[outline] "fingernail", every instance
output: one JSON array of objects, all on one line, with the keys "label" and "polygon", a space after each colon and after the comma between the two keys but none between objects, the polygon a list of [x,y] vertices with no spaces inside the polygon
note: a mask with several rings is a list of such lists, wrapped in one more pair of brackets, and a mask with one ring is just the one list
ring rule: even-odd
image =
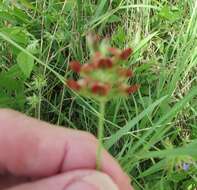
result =
[{"label": "fingernail", "polygon": [[71,184],[68,186],[67,186],[65,190],[96,190],[98,189],[94,186],[90,184],[85,181],[81,180],[77,181],[76,181]]},{"label": "fingernail", "polygon": [[109,176],[100,172],[95,172],[91,174],[83,177],[78,180],[78,181],[76,180],[65,189],[66,190],[100,190],[118,190],[118,188]]}]

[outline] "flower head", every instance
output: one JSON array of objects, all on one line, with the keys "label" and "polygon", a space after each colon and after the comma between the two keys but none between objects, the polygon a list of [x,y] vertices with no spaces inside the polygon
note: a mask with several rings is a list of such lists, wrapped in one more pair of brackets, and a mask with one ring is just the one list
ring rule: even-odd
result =
[{"label": "flower head", "polygon": [[69,65],[71,69],[72,70],[77,73],[79,73],[81,70],[81,64],[77,61],[73,61],[69,63],[71,64]]},{"label": "flower head", "polygon": [[190,164],[189,163],[185,163],[185,161],[182,165],[182,167],[184,171],[188,171],[190,168]]},{"label": "flower head", "polygon": [[130,48],[128,48],[124,50],[120,53],[119,57],[120,55],[120,59],[125,60],[127,60],[132,53],[134,51]]},{"label": "flower head", "polygon": [[71,89],[78,91],[82,88],[81,87],[79,83],[80,82],[78,82],[74,80],[69,80],[68,79],[67,84]]},{"label": "flower head", "polygon": [[[102,42],[101,45],[95,45],[96,49],[91,49],[91,57],[89,63],[81,64],[77,61],[70,61],[70,69],[75,72],[79,74],[80,79],[78,81],[70,80],[70,79],[66,82],[69,87],[84,96],[94,98],[99,100],[103,99],[107,100],[114,97],[122,96],[126,96],[135,92],[139,89],[139,85],[135,84],[130,86],[127,82],[130,77],[133,77],[133,71],[128,68],[124,68],[120,62],[125,61],[129,58],[133,51],[131,48],[127,48],[122,51],[116,48],[112,47],[108,47],[108,45]],[[95,41],[96,38],[94,38],[94,43],[98,41]],[[91,46],[92,47],[93,42]]]}]

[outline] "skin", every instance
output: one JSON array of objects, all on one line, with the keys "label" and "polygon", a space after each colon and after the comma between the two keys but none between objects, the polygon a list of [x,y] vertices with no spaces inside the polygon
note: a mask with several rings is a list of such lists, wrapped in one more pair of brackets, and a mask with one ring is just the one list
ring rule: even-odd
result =
[{"label": "skin", "polygon": [[[36,189],[71,190],[88,189],[86,190],[114,189],[117,187],[122,190],[132,190],[128,176],[123,172],[119,165],[107,151],[103,150],[102,165],[101,173],[95,170],[96,162],[96,150],[98,146],[98,142],[94,136],[86,132],[58,127],[26,116],[20,113],[10,110],[4,109],[0,109],[0,189],[18,190],[29,189]],[[105,187],[99,184],[110,185]]]}]

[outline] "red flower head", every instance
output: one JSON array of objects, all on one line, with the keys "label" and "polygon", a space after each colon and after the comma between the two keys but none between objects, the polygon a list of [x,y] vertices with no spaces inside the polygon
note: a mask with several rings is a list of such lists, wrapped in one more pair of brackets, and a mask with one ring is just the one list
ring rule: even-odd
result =
[{"label": "red flower head", "polygon": [[71,89],[78,91],[82,88],[81,87],[78,83],[77,81],[73,80],[69,80],[68,79],[67,84]]},{"label": "red flower head", "polygon": [[91,91],[95,94],[103,96],[106,96],[108,93],[110,89],[110,86],[106,84],[97,83],[97,82],[93,84],[91,88]]},{"label": "red flower head", "polygon": [[103,69],[111,68],[113,64],[112,60],[109,58],[103,58],[99,60],[96,64],[97,67]]},{"label": "red flower head", "polygon": [[87,64],[83,64],[81,68],[81,72],[85,73],[89,73],[94,70],[94,66],[95,65],[91,64],[85,63]]},{"label": "red flower head", "polygon": [[131,94],[134,93],[139,89],[140,85],[136,84],[132,86],[126,88],[125,91],[127,94]]},{"label": "red flower head", "polygon": [[131,69],[126,69],[122,68],[122,70],[121,68],[119,72],[121,76],[126,77],[132,77],[133,75],[133,73]]},{"label": "red flower head", "polygon": [[121,60],[127,60],[132,53],[134,51],[130,48],[126,48],[128,49],[123,50],[120,54],[119,56]]},{"label": "red flower head", "polygon": [[[91,53],[92,57],[90,59],[89,63],[83,64],[82,65],[77,61],[71,61],[70,66],[71,70],[79,74],[79,81],[69,80],[67,82],[68,86],[72,89],[78,91],[81,95],[97,99],[98,100],[107,100],[113,97],[123,96],[128,95],[137,91],[139,87],[139,85],[128,86],[127,81],[128,78],[133,76],[132,70],[127,68],[123,68],[121,62],[127,60],[133,51],[130,47],[122,51],[116,48],[108,47],[107,44],[102,43],[100,47],[98,43],[97,49],[91,49]],[[98,39],[90,37],[92,38],[88,39],[91,40],[91,47],[94,47],[94,43],[96,43]]]},{"label": "red flower head", "polygon": [[79,73],[81,70],[81,64],[77,61],[71,61],[69,65],[71,69],[72,70],[77,73]]}]

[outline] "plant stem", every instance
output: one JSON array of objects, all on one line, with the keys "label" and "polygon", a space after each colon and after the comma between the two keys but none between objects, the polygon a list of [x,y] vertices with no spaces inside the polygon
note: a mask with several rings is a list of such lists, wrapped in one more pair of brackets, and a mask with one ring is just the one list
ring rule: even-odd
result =
[{"label": "plant stem", "polygon": [[102,152],[103,144],[104,127],[104,123],[105,107],[105,102],[102,102],[101,100],[99,107],[100,105],[99,110],[99,114],[100,112],[98,123],[98,140],[99,142],[97,151],[96,160],[96,169],[99,170],[101,169]]},{"label": "plant stem", "polygon": [[38,120],[40,120],[41,116],[41,108],[42,98],[41,89],[39,89],[39,95],[38,93],[39,98],[38,109]]}]

